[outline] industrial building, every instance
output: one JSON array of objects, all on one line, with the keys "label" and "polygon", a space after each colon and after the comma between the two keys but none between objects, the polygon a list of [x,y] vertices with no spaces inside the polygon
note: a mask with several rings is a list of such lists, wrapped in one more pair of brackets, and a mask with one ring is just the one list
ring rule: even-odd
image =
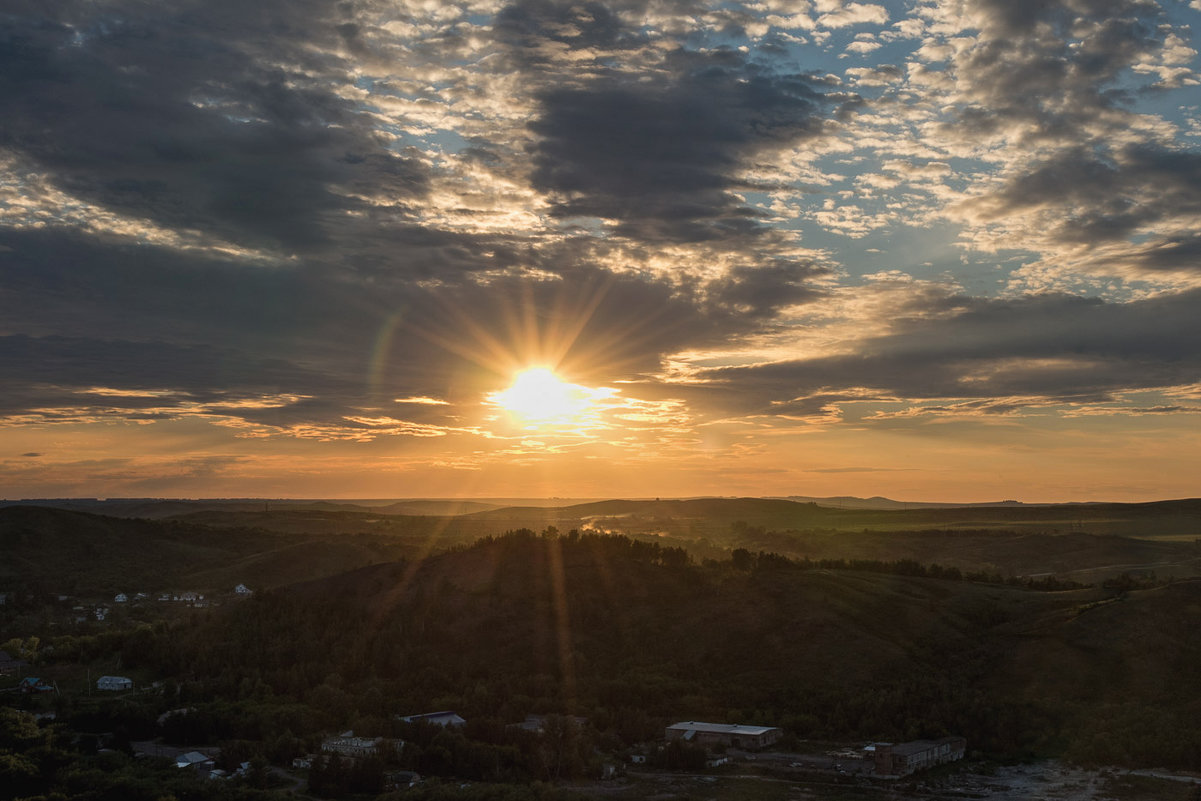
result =
[{"label": "industrial building", "polygon": [[732,724],[723,724],[689,721],[674,724],[666,728],[665,736],[668,741],[683,740],[707,747],[718,745],[729,747],[749,749],[763,748],[776,742],[782,737],[782,730],[778,728]]},{"label": "industrial building", "polygon": [[869,756],[875,760],[875,775],[885,777],[900,777],[938,765],[962,759],[965,755],[966,739],[952,736],[933,741],[921,740],[899,744],[877,743],[868,747]]}]

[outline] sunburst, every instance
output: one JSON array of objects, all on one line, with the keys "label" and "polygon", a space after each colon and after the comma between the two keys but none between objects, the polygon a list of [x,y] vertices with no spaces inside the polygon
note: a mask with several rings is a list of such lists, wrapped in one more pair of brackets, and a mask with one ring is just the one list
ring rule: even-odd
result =
[{"label": "sunburst", "polygon": [[505,390],[490,394],[489,401],[521,419],[531,423],[574,423],[593,406],[595,391],[585,387],[564,381],[547,367],[535,367],[524,370],[516,375],[511,385]]}]

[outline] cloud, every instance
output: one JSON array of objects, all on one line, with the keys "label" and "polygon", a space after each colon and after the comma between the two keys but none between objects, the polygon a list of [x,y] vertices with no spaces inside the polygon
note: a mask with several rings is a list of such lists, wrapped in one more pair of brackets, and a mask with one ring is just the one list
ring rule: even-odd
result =
[{"label": "cloud", "polygon": [[[1169,388],[1194,383],[1201,368],[1201,320],[1195,313],[1201,292],[1194,291],[1122,304],[1059,295],[1033,296],[1010,300],[976,301],[959,314],[899,321],[892,332],[859,342],[851,354],[700,371],[696,377],[713,385],[696,388],[698,395],[745,413],[812,415],[840,402],[874,400],[982,399],[995,413],[1012,408],[1011,398],[1023,398],[1021,405],[1110,400],[1112,393],[1136,389]],[[737,389],[735,397],[723,392],[726,388]]]},{"label": "cloud", "polygon": [[260,3],[256,15],[234,14],[227,5],[192,1],[157,9],[129,1],[103,5],[64,1],[51,8],[34,3],[5,20],[7,46],[0,49],[0,99],[6,110],[0,129],[0,145],[48,176],[55,185],[77,197],[170,227],[199,230],[231,242],[300,252],[324,247],[334,235],[339,211],[370,208],[357,198],[365,192],[383,198],[400,214],[427,191],[428,177],[422,163],[393,151],[374,133],[371,119],[340,93],[353,82],[351,65],[340,57],[338,25],[349,21],[324,2]]},{"label": "cloud", "polygon": [[[1013,176],[1001,188],[964,205],[982,221],[1038,211],[1049,211],[1057,227],[1050,235],[1059,241],[1085,245],[1124,239],[1155,224],[1201,220],[1201,154],[1142,143],[1123,146],[1113,151],[1081,148],[1066,150]],[[1189,244],[1167,246],[1163,263],[1171,263],[1174,256],[1187,254]],[[1147,248],[1147,262],[1155,263],[1154,252],[1162,249],[1158,242]]]},{"label": "cloud", "polygon": [[582,2],[556,2],[552,0],[519,0],[499,10],[494,20],[493,29],[497,39],[513,48],[528,66],[547,65],[564,50],[602,49],[607,50],[628,48],[642,43],[646,38],[637,35],[627,27],[617,12],[604,3],[592,1]]},{"label": "cloud", "polygon": [[[797,436],[838,428],[842,436],[938,421],[940,431],[1017,425],[1020,418],[1108,418],[1108,426],[1191,416],[1198,387],[1201,196],[1195,101],[1180,91],[1198,81],[1188,6],[1143,0],[976,1],[899,4],[815,0],[724,3],[695,0],[512,0],[492,5],[380,0],[146,3],[17,0],[0,28],[0,375],[0,414],[17,451],[42,452],[45,426],[70,426],[99,439],[121,430],[146,448],[162,430],[204,431],[213,452],[287,438],[396,457],[412,465],[501,472],[508,459],[530,467],[574,450],[622,471],[643,456],[760,471]],[[582,386],[613,389],[617,400],[584,425],[544,433],[515,430],[482,401],[529,364],[549,364]],[[253,474],[246,461],[163,467],[189,487]],[[108,486],[148,478],[152,463],[131,452]],[[40,457],[27,456],[27,474],[53,472]]]},{"label": "cloud", "polygon": [[757,321],[816,295],[805,283],[824,269],[809,262],[748,263],[703,284],[682,285],[666,277],[610,272],[594,263],[595,253],[568,243],[533,257],[538,273],[446,270],[435,283],[396,270],[387,280],[360,281],[305,263],[249,268],[239,260],[112,242],[56,229],[0,232],[10,293],[0,294],[0,312],[19,333],[0,337],[0,368],[8,381],[0,410],[12,419],[75,422],[97,418],[168,419],[182,415],[213,415],[324,436],[343,428],[357,436],[398,434],[400,427],[368,425],[362,420],[390,417],[422,425],[449,425],[515,370],[533,363],[551,363],[598,382],[653,371],[667,353],[694,344],[721,342],[756,329]]},{"label": "cloud", "polygon": [[886,468],[861,466],[863,467],[818,468],[811,468],[803,472],[825,474],[858,473],[893,472],[906,472],[912,470],[909,468]]},{"label": "cloud", "polygon": [[840,28],[860,24],[872,23],[881,24],[887,23],[889,19],[888,11],[882,6],[868,3],[844,2],[833,2],[829,0],[817,0],[817,9],[824,12],[817,19],[817,24],[822,27],[831,28]]},{"label": "cloud", "polygon": [[738,191],[753,188],[740,176],[757,153],[773,148],[791,147],[822,134],[837,103],[848,108],[856,99],[828,91],[819,78],[800,74],[778,74],[760,67],[733,50],[702,54],[677,51],[668,55],[662,66],[665,73],[649,82],[621,76],[598,78],[577,86],[543,89],[538,95],[542,113],[529,126],[539,138],[533,151],[533,184],[551,195],[555,215],[562,217],[594,217],[614,221],[616,233],[641,240],[667,242],[697,242],[754,236],[767,230],[760,214],[738,197]]}]

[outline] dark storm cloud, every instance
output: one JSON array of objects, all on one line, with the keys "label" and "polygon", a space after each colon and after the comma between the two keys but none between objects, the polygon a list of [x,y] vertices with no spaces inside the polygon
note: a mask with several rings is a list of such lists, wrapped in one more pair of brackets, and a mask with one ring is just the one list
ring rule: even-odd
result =
[{"label": "dark storm cloud", "polygon": [[715,303],[731,307],[742,314],[758,316],[770,316],[782,307],[809,302],[822,297],[823,293],[812,285],[812,278],[826,274],[827,270],[811,262],[779,261],[753,266],[747,265],[735,267],[724,277],[709,283],[706,289]]},{"label": "dark storm cloud", "polygon": [[496,16],[493,26],[494,34],[498,40],[514,48],[519,57],[530,66],[546,65],[553,59],[555,51],[565,47],[572,49],[611,49],[631,46],[644,41],[645,37],[636,37],[623,22],[619,14],[604,3],[588,0],[584,2],[555,2],[551,0],[520,0],[503,8]]},{"label": "dark storm cloud", "polygon": [[598,78],[579,86],[543,89],[538,95],[542,115],[529,126],[540,137],[533,154],[535,187],[552,195],[556,215],[617,219],[617,233],[641,240],[687,242],[743,238],[766,230],[756,211],[737,198],[736,191],[753,189],[737,176],[762,149],[790,145],[821,134],[834,103],[853,104],[854,98],[822,92],[822,80],[802,74],[780,75],[760,68],[736,51],[703,54],[678,51],[666,58],[663,75],[647,81],[621,76]]},{"label": "dark storm cloud", "polygon": [[201,230],[239,243],[291,251],[318,248],[330,239],[329,217],[335,212],[364,206],[347,194],[367,190],[400,203],[421,195],[428,185],[424,166],[389,151],[371,131],[371,122],[337,91],[351,85],[350,66],[331,54],[350,5],[321,2],[259,2],[250,14],[242,4],[203,1],[166,4],[60,2],[11,5],[0,32],[0,147],[10,150],[69,193],[134,217],[151,219],[166,227]]},{"label": "dark storm cloud", "polygon": [[561,368],[579,378],[607,381],[657,369],[663,356],[688,346],[718,345],[734,335],[752,330],[759,320],[730,307],[720,294],[701,297],[666,282],[632,274],[612,273],[596,267],[584,265],[562,270],[556,280],[532,280],[516,275],[479,283],[442,287],[423,303],[416,304],[404,321],[409,352],[428,353],[422,359],[446,358],[445,348],[469,361],[475,359],[496,365],[491,353],[501,353],[515,360],[512,366],[562,355]]},{"label": "dark storm cloud", "polygon": [[[1132,144],[1115,150],[1076,148],[1056,154],[1011,179],[1001,190],[989,196],[981,206],[987,217],[997,217],[1040,207],[1055,208],[1064,212],[1055,236],[1066,242],[1088,244],[1125,240],[1144,226],[1174,217],[1201,214],[1201,153],[1178,150],[1150,144]],[[1144,254],[1143,267],[1185,267],[1201,269],[1201,262],[1196,261],[1196,243],[1188,239],[1165,242]]]},{"label": "dark storm cloud", "polygon": [[[446,269],[444,280],[429,284],[422,269],[404,279],[405,271],[347,275],[302,262],[280,266],[249,266],[241,261],[144,245],[131,246],[60,229],[0,232],[0,261],[9,291],[0,294],[0,315],[17,334],[0,340],[0,373],[7,378],[1,412],[11,415],[58,408],[73,418],[89,409],[122,410],[130,418],[203,403],[206,411],[268,425],[348,425],[346,417],[389,406],[397,397],[426,396],[477,403],[485,391],[508,379],[503,372],[533,361],[558,360],[578,377],[600,381],[656,370],[663,355],[697,344],[720,344],[730,336],[749,331],[774,308],[768,285],[777,280],[799,284],[779,292],[776,301],[797,302],[807,294],[800,284],[815,268],[783,264],[758,279],[750,266],[735,271],[746,275],[694,293],[668,282],[634,274],[614,274],[588,263],[592,254],[563,243],[529,262],[542,276],[492,275],[485,281],[470,280],[470,271]],[[270,408],[237,407],[234,402],[278,395],[303,396]],[[442,415],[446,408],[405,408],[406,420]],[[128,395],[96,394],[96,387],[124,390]]]},{"label": "dark storm cloud", "polygon": [[1132,263],[1139,268],[1149,270],[1201,270],[1201,234],[1167,238],[1154,243],[1129,259],[1125,259],[1124,263]]},{"label": "dark storm cloud", "polygon": [[[1055,400],[1106,400],[1112,392],[1190,384],[1201,380],[1201,289],[1123,304],[1059,295],[1032,296],[1014,300],[974,301],[968,310],[954,317],[901,322],[893,334],[864,341],[854,355],[788,361],[759,366],[716,369],[703,372],[701,377],[718,383],[718,402],[748,411],[790,414],[815,414],[838,400],[878,399],[1003,398],[1017,396]],[[735,397],[721,390],[738,390]]]},{"label": "dark storm cloud", "polygon": [[19,387],[32,387],[30,395],[67,389],[83,403],[104,397],[104,403],[137,407],[154,406],[153,395],[111,398],[87,391],[91,388],[113,388],[150,393],[164,389],[176,390],[198,400],[214,400],[247,394],[310,391],[322,385],[317,376],[302,367],[285,361],[208,346],[184,346],[158,341],[139,342],[54,336],[38,337],[12,335],[0,337],[0,369],[9,383],[10,391],[5,393],[7,412],[18,411]]}]

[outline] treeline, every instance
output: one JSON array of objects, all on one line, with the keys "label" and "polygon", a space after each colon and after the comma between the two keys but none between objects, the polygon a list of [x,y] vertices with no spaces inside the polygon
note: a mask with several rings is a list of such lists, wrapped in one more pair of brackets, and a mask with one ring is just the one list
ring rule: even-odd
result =
[{"label": "treeline", "polygon": [[539,534],[528,528],[510,530],[499,536],[486,536],[469,545],[459,545],[450,550],[459,552],[481,548],[499,548],[503,553],[527,548],[535,542],[558,542],[569,548],[584,548],[596,555],[602,555],[609,559],[674,568],[685,568],[691,561],[687,550],[682,547],[665,546],[658,542],[635,539],[625,535],[604,534],[588,531],[582,533],[575,528],[562,535],[555,526],[549,526]]},{"label": "treeline", "polygon": [[731,551],[730,564],[736,569],[750,572],[780,570],[854,570],[893,575],[1004,585],[1039,591],[1057,591],[1089,588],[1093,585],[1048,576],[1039,578],[1019,577],[1004,577],[998,573],[983,571],[962,571],[957,567],[922,563],[908,558],[890,561],[869,559],[811,559],[807,557],[796,559],[770,552],[761,551],[754,553],[743,547]]}]

